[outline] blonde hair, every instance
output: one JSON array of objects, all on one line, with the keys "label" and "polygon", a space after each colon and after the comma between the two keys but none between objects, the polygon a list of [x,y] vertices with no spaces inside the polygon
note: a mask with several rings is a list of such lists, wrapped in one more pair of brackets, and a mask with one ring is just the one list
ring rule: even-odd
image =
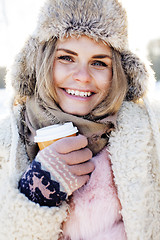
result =
[{"label": "blonde hair", "polygon": [[56,93],[54,89],[53,80],[53,65],[55,54],[55,52],[57,40],[56,38],[52,40],[45,43],[41,46],[40,46],[37,57],[36,70],[36,88],[35,92],[39,95],[40,91],[46,91],[47,95],[52,99],[55,101],[56,101]]},{"label": "blonde hair", "polygon": [[[127,92],[127,81],[121,62],[121,57],[120,53],[113,49],[112,50],[112,69],[113,73],[111,85],[109,90],[110,91],[105,94],[107,94],[105,99],[94,109],[93,109],[91,114],[96,117],[99,117],[108,114],[113,114],[117,112],[122,104]],[[37,60],[36,71],[37,75],[36,76],[37,80],[36,91],[38,95],[41,91],[46,91],[47,95],[53,100],[56,102],[57,97],[56,94],[53,83],[53,70],[54,72],[53,65],[54,59],[57,39],[53,40],[48,42],[41,46],[39,50]]]},{"label": "blonde hair", "polygon": [[93,110],[93,115],[96,116],[100,116],[106,114],[115,114],[120,108],[124,99],[125,99],[128,88],[128,85],[126,76],[122,67],[121,57],[120,53],[112,48],[112,73],[113,73],[111,85],[108,93],[106,97],[96,108],[96,109]]}]

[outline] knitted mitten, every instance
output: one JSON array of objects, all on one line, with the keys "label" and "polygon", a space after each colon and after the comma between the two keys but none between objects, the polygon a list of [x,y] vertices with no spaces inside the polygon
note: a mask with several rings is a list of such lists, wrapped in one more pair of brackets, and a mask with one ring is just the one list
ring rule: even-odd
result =
[{"label": "knitted mitten", "polygon": [[92,154],[90,150],[86,147],[88,143],[86,137],[80,135],[78,136],[61,139],[39,152],[34,160],[25,172],[19,182],[19,190],[29,199],[34,202],[38,203],[42,206],[58,206],[66,199],[67,195],[71,195],[75,190],[79,188],[87,182],[89,178],[89,174],[94,170],[94,164],[88,160],[92,158]]},{"label": "knitted mitten", "polygon": [[55,180],[60,183],[66,193],[69,195],[87,182],[89,178],[89,174],[94,170],[94,164],[88,160],[92,158],[92,154],[90,150],[86,147],[88,143],[86,137],[80,135],[78,136],[70,137],[61,139],[51,145],[40,151],[37,155],[35,160],[40,162],[45,170],[49,172],[54,179]]}]

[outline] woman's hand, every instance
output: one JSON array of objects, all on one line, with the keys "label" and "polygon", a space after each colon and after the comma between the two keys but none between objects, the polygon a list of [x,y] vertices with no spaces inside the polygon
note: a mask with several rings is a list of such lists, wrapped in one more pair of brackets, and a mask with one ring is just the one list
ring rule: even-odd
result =
[{"label": "woman's hand", "polygon": [[94,164],[90,161],[89,161],[92,157],[92,152],[87,148],[88,142],[86,137],[82,135],[71,137],[67,137],[59,140],[39,152],[35,160],[40,162],[45,169],[45,170],[49,171],[55,180],[60,183],[66,193],[70,195],[76,190],[85,184],[89,179],[89,175],[94,169]]}]

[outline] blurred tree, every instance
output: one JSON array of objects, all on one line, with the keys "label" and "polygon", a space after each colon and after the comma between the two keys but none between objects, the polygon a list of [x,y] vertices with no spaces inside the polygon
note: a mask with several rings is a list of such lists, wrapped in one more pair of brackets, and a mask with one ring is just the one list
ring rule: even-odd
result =
[{"label": "blurred tree", "polygon": [[155,74],[157,81],[160,81],[160,39],[157,39],[150,41],[148,45],[148,57],[151,62],[153,65],[152,67],[155,72]]},{"label": "blurred tree", "polygon": [[0,67],[0,88],[5,88],[5,79],[4,81],[6,73],[6,68],[4,67]]}]

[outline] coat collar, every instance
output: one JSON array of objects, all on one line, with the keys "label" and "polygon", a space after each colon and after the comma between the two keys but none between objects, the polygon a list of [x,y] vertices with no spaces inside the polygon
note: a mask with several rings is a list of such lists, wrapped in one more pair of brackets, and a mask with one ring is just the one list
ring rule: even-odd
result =
[{"label": "coat collar", "polygon": [[160,217],[160,206],[158,200],[160,197],[160,190],[156,183],[157,178],[156,173],[156,167],[158,166],[154,149],[154,143],[152,133],[146,111],[143,107],[144,106],[133,103],[127,103],[126,101],[123,105],[118,115],[117,123],[118,127],[112,134],[110,138],[110,150],[112,167],[120,201],[122,205],[122,214],[127,234],[129,240],[141,239],[145,240],[152,239],[160,239],[160,232],[159,234],[160,225],[159,221]]}]

